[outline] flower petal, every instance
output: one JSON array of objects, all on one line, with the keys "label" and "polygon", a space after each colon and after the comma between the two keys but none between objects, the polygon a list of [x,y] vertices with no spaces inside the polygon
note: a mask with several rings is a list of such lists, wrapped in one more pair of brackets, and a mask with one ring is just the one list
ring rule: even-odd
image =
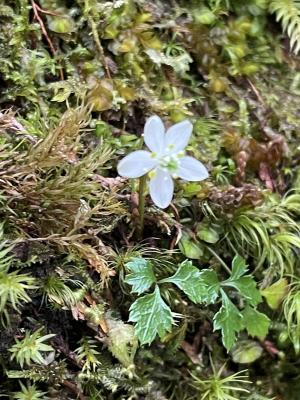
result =
[{"label": "flower petal", "polygon": [[122,159],[118,164],[117,169],[120,176],[130,178],[137,178],[142,176],[147,173],[157,165],[157,161],[152,158],[150,152],[142,150],[138,150],[131,153]]},{"label": "flower petal", "polygon": [[172,126],[167,130],[165,137],[165,144],[167,152],[174,153],[184,150],[187,145],[190,138],[192,132],[193,126],[188,120],[185,120]]},{"label": "flower petal", "polygon": [[190,181],[200,181],[206,179],[209,175],[207,170],[205,166],[199,161],[194,158],[189,156],[186,156],[179,159],[179,161],[180,165],[178,171],[176,172],[179,177],[185,180]]},{"label": "flower petal", "polygon": [[174,188],[174,184],[172,179],[169,173],[158,168],[154,171],[156,172],[155,177],[151,178],[149,186],[150,186],[150,195],[154,203],[159,207],[163,209],[169,206],[171,202],[173,196]]},{"label": "flower petal", "polygon": [[145,125],[144,130],[144,140],[147,146],[151,151],[156,153],[159,154],[164,150],[165,144],[165,130],[164,125],[161,119],[157,116],[153,116],[149,118],[148,118]]}]

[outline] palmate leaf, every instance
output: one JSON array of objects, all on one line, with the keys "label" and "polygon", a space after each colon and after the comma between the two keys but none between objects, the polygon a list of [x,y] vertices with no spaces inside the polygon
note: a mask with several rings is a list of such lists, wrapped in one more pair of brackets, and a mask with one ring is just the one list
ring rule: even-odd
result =
[{"label": "palmate leaf", "polygon": [[152,284],[156,282],[156,278],[153,272],[153,268],[151,262],[140,257],[136,257],[126,264],[127,269],[129,269],[131,273],[126,275],[125,282],[128,284],[132,285],[132,292],[140,294],[143,293],[150,288]]},{"label": "palmate leaf", "polygon": [[243,329],[243,322],[242,315],[236,306],[232,303],[223,290],[221,290],[222,298],[222,307],[214,317],[214,331],[221,330],[222,334],[222,340],[223,344],[228,352],[234,344],[236,337],[236,333]]},{"label": "palmate leaf", "polygon": [[174,275],[170,277],[164,279],[159,282],[162,283],[173,283],[179,288],[188,296],[190,300],[196,303],[208,302],[209,294],[208,290],[209,288],[205,281],[202,277],[200,272],[197,268],[192,265],[192,262],[187,260],[182,263]]},{"label": "palmate leaf", "polygon": [[155,338],[157,333],[161,339],[166,333],[171,331],[172,325],[174,321],[170,307],[165,303],[160,294],[159,287],[156,285],[154,292],[139,298],[130,306],[130,312],[129,321],[135,322],[135,332],[141,344],[151,343]]},{"label": "palmate leaf", "polygon": [[214,316],[214,330],[220,329],[222,332],[223,343],[227,350],[230,350],[236,339],[236,333],[245,328],[249,335],[264,338],[268,331],[270,321],[268,317],[258,311],[254,307],[262,301],[261,293],[259,291],[256,286],[256,282],[251,275],[242,276],[247,272],[247,266],[244,259],[237,255],[233,260],[232,264],[231,275],[227,280],[221,283],[222,288],[229,287],[236,289],[243,298],[246,299],[248,304],[244,310],[240,311],[231,301],[223,289],[221,289],[222,301],[222,306],[218,313]]}]

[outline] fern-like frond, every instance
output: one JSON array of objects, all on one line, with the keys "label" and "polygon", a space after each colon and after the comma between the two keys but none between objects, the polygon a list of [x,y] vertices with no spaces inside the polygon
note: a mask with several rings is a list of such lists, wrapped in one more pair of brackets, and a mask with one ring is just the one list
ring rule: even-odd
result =
[{"label": "fern-like frond", "polygon": [[269,11],[276,14],[276,20],[281,22],[283,29],[288,35],[290,39],[290,46],[292,51],[297,54],[300,49],[300,0],[271,0],[269,7]]},{"label": "fern-like frond", "polygon": [[35,383],[37,382],[46,383],[49,385],[57,385],[64,381],[67,377],[67,366],[64,360],[58,362],[54,360],[51,364],[45,365],[31,365],[29,369],[15,370],[8,370],[6,373],[9,379],[24,379],[29,380]]},{"label": "fern-like frond", "polygon": [[82,370],[83,372],[89,370],[87,371],[93,370],[91,371],[95,371],[97,366],[101,363],[98,357],[100,353],[97,349],[98,345],[97,341],[94,340],[90,338],[85,337],[83,338],[82,338],[80,342],[80,346],[75,350],[75,353],[77,353],[78,360],[83,363]]}]

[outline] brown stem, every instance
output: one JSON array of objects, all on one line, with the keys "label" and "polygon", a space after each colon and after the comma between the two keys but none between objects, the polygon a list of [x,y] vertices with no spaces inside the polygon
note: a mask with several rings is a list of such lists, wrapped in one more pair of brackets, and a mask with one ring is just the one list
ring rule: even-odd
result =
[{"label": "brown stem", "polygon": [[92,32],[96,46],[99,53],[100,58],[104,68],[107,78],[111,79],[110,71],[109,70],[105,57],[104,51],[102,46],[100,40],[97,30],[97,27],[95,22],[92,17],[89,16],[89,23],[91,27],[92,31]]},{"label": "brown stem", "polygon": [[63,385],[76,395],[78,399],[83,400],[88,400],[88,399],[80,390],[76,385],[76,384],[68,380],[64,380],[63,383]]},{"label": "brown stem", "polygon": [[[50,38],[46,29],[43,21],[39,14],[39,11],[48,14],[50,14],[50,12],[46,12],[40,8],[38,4],[36,4],[34,0],[31,0],[32,10],[33,8],[34,17],[38,22],[40,26],[41,30],[47,41],[51,51],[54,57],[56,54],[56,50]],[[60,67],[60,76],[61,80],[64,80],[63,70],[61,66]]]}]

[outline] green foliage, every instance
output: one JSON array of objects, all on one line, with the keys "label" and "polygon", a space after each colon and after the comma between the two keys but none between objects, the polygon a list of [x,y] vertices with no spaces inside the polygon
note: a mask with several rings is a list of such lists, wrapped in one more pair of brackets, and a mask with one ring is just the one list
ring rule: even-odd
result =
[{"label": "green foliage", "polygon": [[[237,255],[232,262],[232,267],[229,279],[220,282],[214,270],[207,270],[199,271],[189,260],[180,264],[175,274],[169,277],[157,281],[153,272],[153,268],[150,261],[137,258],[125,265],[131,272],[129,281],[125,278],[126,283],[136,285],[141,276],[145,279],[151,271],[151,279],[148,285],[139,286],[139,294],[149,289],[153,283],[157,282],[154,292],[140,297],[131,305],[129,321],[135,322],[136,334],[142,344],[151,343],[158,333],[161,339],[170,331],[174,321],[171,309],[163,300],[160,293],[160,285],[167,283],[177,285],[192,302],[209,304],[217,301],[221,294],[222,305],[220,309],[214,316],[214,330],[222,330],[223,343],[227,350],[231,349],[236,340],[236,334],[246,327],[249,335],[264,338],[267,334],[270,321],[266,315],[259,312],[255,307],[263,300],[252,275],[245,275],[247,271],[246,261]],[[244,310],[240,311],[237,306],[233,304],[226,293],[224,288],[234,288],[246,303]]]},{"label": "green foliage", "polygon": [[246,374],[247,370],[240,371],[222,378],[222,375],[225,368],[225,364],[217,371],[213,363],[211,363],[213,372],[213,374],[206,379],[200,377],[195,375],[192,375],[194,381],[193,386],[200,391],[199,400],[239,400],[241,395],[244,393],[249,394],[249,390],[244,387],[242,387],[251,383],[248,378]]},{"label": "green foliage", "polygon": [[141,294],[148,290],[156,280],[155,276],[153,272],[152,264],[148,261],[142,258],[133,258],[130,262],[126,263],[126,267],[131,273],[126,275],[125,282],[132,286],[132,292],[134,293]]},{"label": "green foliage", "polygon": [[[85,290],[84,288],[77,290],[73,290],[69,287],[67,285],[62,279],[62,278],[54,275],[50,275],[45,278],[41,283],[41,289],[50,301],[61,305],[65,305],[70,307],[75,305],[85,294]],[[69,283],[73,285],[81,286],[82,285],[80,281],[71,280]]]},{"label": "green foliage", "polygon": [[261,339],[265,338],[268,332],[270,323],[270,319],[264,314],[249,306],[246,306],[242,313],[243,320],[243,324],[247,331],[250,336],[255,336]]},{"label": "green foliage", "polygon": [[286,278],[282,278],[277,281],[271,285],[261,291],[262,296],[265,298],[267,303],[270,308],[274,310],[278,309],[278,308],[282,302],[283,298],[284,299],[288,289],[288,282]]},{"label": "green foliage", "polygon": [[263,265],[264,262],[276,269],[279,274],[291,273],[295,264],[295,250],[300,247],[299,234],[299,226],[296,220],[298,211],[299,198],[297,194],[290,194],[281,199],[274,197],[269,198],[265,203],[255,209],[242,207],[238,209],[226,224],[227,240],[230,246],[234,246],[238,251],[246,253],[254,257],[257,263],[257,268]]},{"label": "green foliage", "polygon": [[194,267],[190,261],[186,261],[180,265],[178,269],[174,275],[168,278],[161,280],[160,283],[173,283],[186,294],[191,301],[195,303],[200,303],[204,301],[207,301],[208,291],[205,279],[202,279],[201,273],[199,271],[196,267]]},{"label": "green foliage", "polygon": [[124,367],[129,368],[134,365],[134,359],[138,346],[138,340],[135,334],[134,329],[131,325],[127,324],[120,320],[113,318],[108,314],[106,314],[106,321],[109,329],[108,334],[108,347],[110,351],[119,361]]},{"label": "green foliage", "polygon": [[157,334],[162,338],[166,333],[171,331],[172,324],[174,324],[173,316],[170,308],[164,301],[161,296],[158,286],[156,286],[154,292],[141,297],[132,304],[130,308],[130,314],[129,321],[136,323],[135,330],[137,336],[142,344],[151,343],[155,338]]},{"label": "green foliage", "polygon": [[9,322],[9,307],[12,307],[16,311],[20,311],[22,304],[32,300],[26,291],[36,289],[34,278],[27,274],[21,274],[17,271],[10,271],[13,263],[13,258],[10,254],[13,248],[5,246],[5,242],[3,242],[0,247],[0,307],[1,321],[5,323]]},{"label": "green foliage", "polygon": [[49,334],[42,336],[42,328],[34,332],[27,331],[23,339],[16,339],[16,343],[8,350],[12,353],[11,358],[12,360],[16,359],[16,360],[23,369],[24,364],[29,366],[33,363],[44,364],[45,360],[42,353],[47,352],[51,352],[55,350],[51,346],[44,343],[46,341],[51,338],[55,336],[55,334]]},{"label": "green foliage", "polygon": [[67,379],[67,368],[66,362],[63,360],[58,362],[54,361],[47,365],[31,365],[29,369],[15,370],[7,370],[7,376],[11,379],[26,379],[36,383],[40,382],[45,384],[54,385],[58,385],[66,379]]},{"label": "green foliage", "polygon": [[80,341],[80,345],[75,351],[78,357],[79,362],[83,363],[82,367],[82,371],[90,370],[95,371],[97,367],[97,366],[101,364],[101,362],[98,357],[100,353],[97,349],[97,342],[94,340],[90,338],[82,338]]},{"label": "green foliage", "polygon": [[287,33],[290,38],[290,44],[291,50],[297,54],[300,49],[300,4],[299,0],[271,0],[269,7],[271,13],[276,13],[276,17],[277,21],[281,21],[283,29]]},{"label": "green foliage", "polygon": [[299,354],[300,350],[300,282],[297,280],[290,285],[290,289],[287,295],[284,300],[283,306],[284,316],[287,322],[288,333],[291,341],[292,341],[296,354]]},{"label": "green foliage", "polygon": [[[256,287],[256,283],[251,275],[244,275],[247,271],[245,262],[240,256],[236,256],[233,260],[232,264],[231,275],[229,278],[221,283],[221,290],[222,306],[218,313],[214,316],[214,329],[216,330],[220,329],[222,332],[223,343],[227,350],[230,350],[234,343],[235,342],[236,334],[244,328],[246,328],[249,335],[256,336],[263,338],[265,337],[268,331],[270,320],[266,315],[259,312],[255,308],[262,300],[259,290]],[[241,312],[230,300],[224,291],[225,287],[230,287],[235,288],[248,304]],[[261,323],[258,328],[257,323]]]},{"label": "green foliage", "polygon": [[222,307],[214,317],[214,330],[221,330],[223,343],[227,350],[231,349],[236,339],[236,335],[243,327],[243,318],[237,307],[231,302],[225,293],[221,290],[222,300]]},{"label": "green foliage", "polygon": [[240,256],[236,256],[232,261],[232,265],[231,276],[226,280],[222,284],[223,287],[226,286],[232,287],[239,291],[242,296],[248,301],[250,305],[255,306],[261,302],[261,296],[259,291],[256,287],[256,283],[253,278],[253,276],[249,275],[245,276],[247,270],[247,266],[244,259],[243,260]]},{"label": "green foliage", "polygon": [[[81,398],[119,400],[280,399],[299,400],[298,367],[299,337],[299,229],[300,225],[299,118],[300,76],[299,71],[299,0],[179,0],[166,1],[120,0],[112,1],[82,0],[2,0],[0,7],[0,222],[0,310],[3,327],[0,331],[0,396],[23,398]],[[145,118],[158,114],[168,126],[185,119],[193,122],[193,134],[186,151],[204,163],[209,171],[209,179],[200,183],[177,180],[172,206],[165,210],[158,210],[147,197],[145,205],[145,228],[142,240],[137,239],[137,182],[116,177],[116,164],[124,155],[141,147]],[[251,384],[238,374],[240,363],[247,363]],[[55,340],[38,342],[46,332],[56,333]]]},{"label": "green foliage", "polygon": [[27,386],[27,387],[20,382],[21,390],[22,391],[13,393],[13,399],[22,400],[32,400],[47,399],[46,392],[43,392],[37,389],[35,385],[31,385]]},{"label": "green foliage", "polygon": [[239,340],[234,347],[231,352],[233,361],[240,364],[247,364],[251,363],[255,361],[261,357],[263,353],[263,349],[261,345],[256,341],[252,340]]}]

